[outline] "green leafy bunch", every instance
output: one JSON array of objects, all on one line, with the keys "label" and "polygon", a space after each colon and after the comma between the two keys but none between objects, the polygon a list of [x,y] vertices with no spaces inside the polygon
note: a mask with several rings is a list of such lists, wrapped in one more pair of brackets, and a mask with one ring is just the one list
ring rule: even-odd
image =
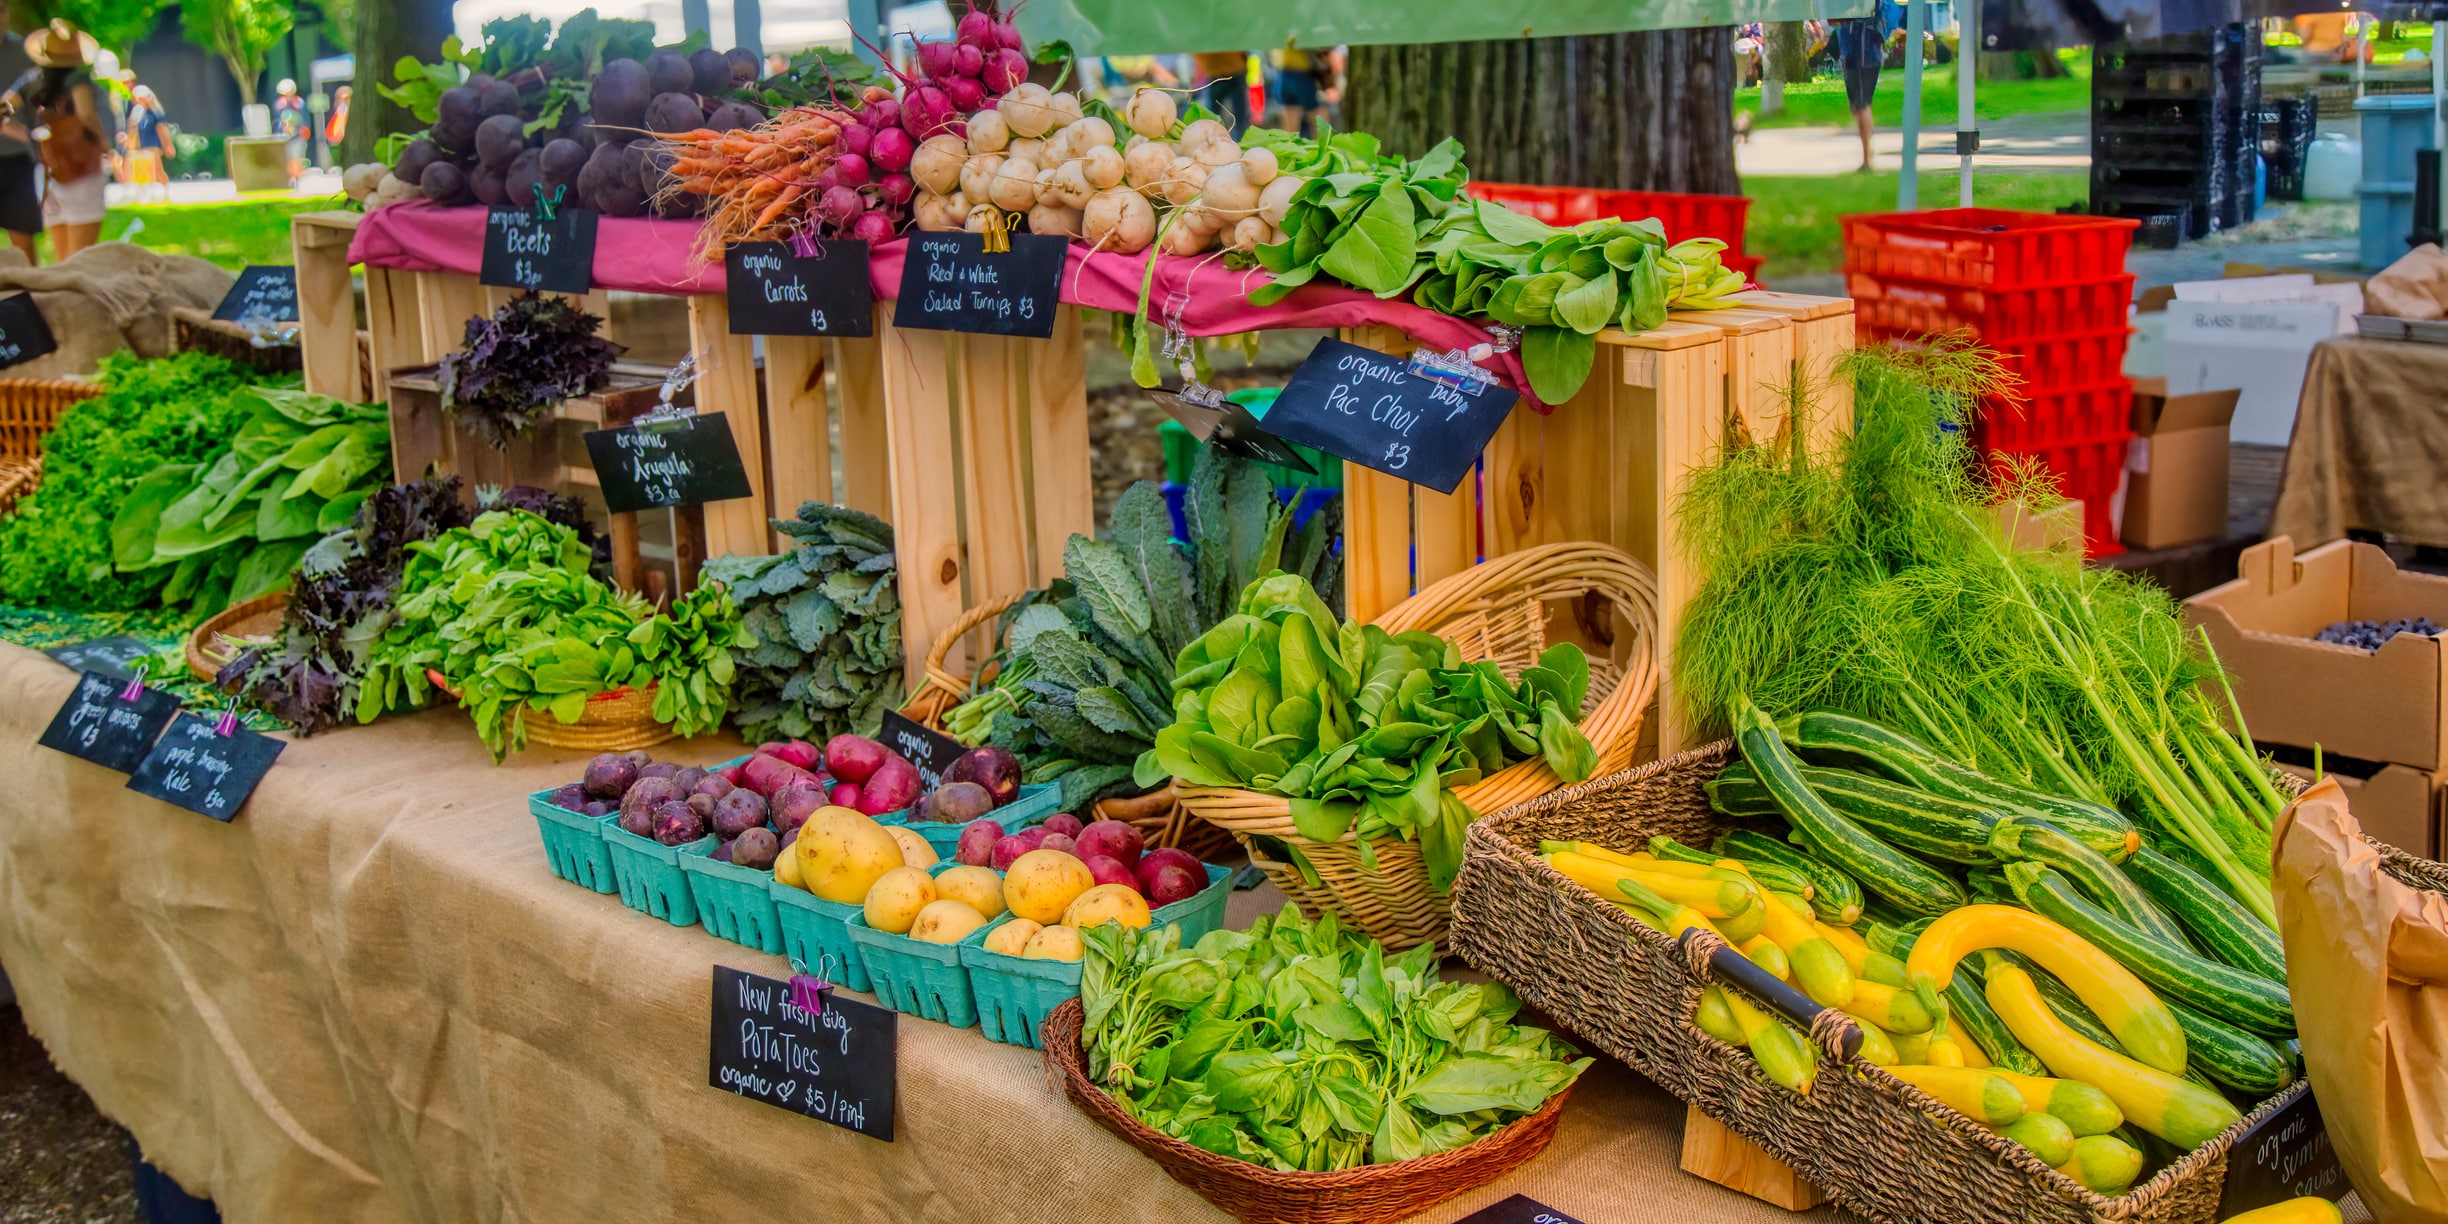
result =
[{"label": "green leafy bunch", "polygon": [[70,407],[43,441],[44,469],[40,485],[0,521],[0,599],[12,604],[82,611],[124,611],[163,605],[162,593],[172,571],[161,570],[122,575],[113,570],[111,526],[138,481],[164,465],[200,463],[222,450],[259,403],[243,390],[256,380],[253,373],[218,356],[187,351],[148,362],[124,351],[101,358],[98,369],[99,396]]},{"label": "green leafy bunch", "polygon": [[374,490],[387,485],[390,460],[387,410],[378,405],[358,405],[288,387],[248,387],[253,409],[219,452],[196,462],[162,464],[135,483],[112,521],[109,534],[113,563],[122,574],[167,573],[160,598],[208,612],[285,587],[302,556],[321,536],[347,526],[357,508]]},{"label": "green leafy bunch", "polygon": [[590,697],[628,687],[656,684],[655,715],[686,736],[713,730],[727,709],[736,666],[731,651],[745,643],[735,602],[719,584],[704,585],[659,617],[642,598],[616,589],[589,574],[591,551],[571,529],[528,512],[496,510],[479,515],[473,524],[412,544],[396,593],[397,616],[369,652],[356,707],[359,722],[369,722],[388,711],[423,707],[436,691],[429,669],[459,698],[497,761],[526,742],[525,715],[539,709],[565,724],[579,720]]},{"label": "green leafy bunch", "polygon": [[875,79],[876,69],[850,51],[815,44],[791,55],[784,71],[735,88],[731,96],[775,112],[795,107],[859,106],[863,87]]},{"label": "green leafy bunch", "polygon": [[1065,576],[1007,612],[995,683],[945,715],[945,730],[969,744],[989,742],[1011,749],[1024,763],[1028,783],[1060,783],[1063,810],[1078,810],[1096,797],[1132,785],[1133,765],[1172,720],[1173,658],[1233,609],[1233,593],[1270,571],[1288,568],[1331,593],[1339,592],[1340,562],[1332,547],[1338,528],[1334,510],[1321,509],[1295,534],[1291,507],[1279,499],[1268,469],[1203,447],[1194,461],[1183,508],[1196,549],[1173,540],[1171,515],[1155,482],[1136,482],[1118,499],[1103,539],[1074,535],[1065,545]]},{"label": "green leafy bunch", "polygon": [[1424,630],[1390,634],[1378,626],[1337,622],[1302,578],[1277,572],[1245,589],[1236,612],[1188,646],[1174,662],[1174,718],[1137,762],[1136,780],[1145,786],[1169,777],[1200,786],[1244,787],[1286,796],[1302,836],[1327,843],[1355,831],[1364,863],[1374,867],[1373,839],[1391,836],[1418,841],[1433,884],[1448,888],[1459,869],[1465,827],[1476,815],[1451,789],[1476,782],[1516,760],[1539,757],[1566,783],[1585,779],[1596,767],[1596,751],[1576,725],[1588,693],[1589,665],[1582,648],[1567,642],[1551,647],[1513,681],[1490,660],[1464,664],[1454,644]]},{"label": "green leafy bunch", "polygon": [[897,706],[903,694],[902,610],[898,598],[891,526],[869,514],[816,502],[803,503],[794,518],[774,520],[774,527],[795,542],[792,550],[774,557],[723,556],[707,561],[703,574],[730,587],[743,609],[743,626],[753,643],[743,653],[734,714],[744,736],[752,740],[808,739],[820,742],[841,733],[873,734],[884,710]]},{"label": "green leafy bunch", "polygon": [[1185,949],[1177,925],[1134,930],[1109,923],[1089,930],[1081,990],[1090,1077],[1141,1122],[1207,1151],[1281,1171],[1332,1171],[1444,1152],[1484,1137],[1566,1089],[1592,1062],[1543,1029],[1515,1023],[1521,1002],[1502,984],[1440,981],[1436,949],[1428,944],[1391,957],[1379,943],[1343,933],[1331,913],[1310,924],[1290,905],[1243,931],[1214,931]]}]

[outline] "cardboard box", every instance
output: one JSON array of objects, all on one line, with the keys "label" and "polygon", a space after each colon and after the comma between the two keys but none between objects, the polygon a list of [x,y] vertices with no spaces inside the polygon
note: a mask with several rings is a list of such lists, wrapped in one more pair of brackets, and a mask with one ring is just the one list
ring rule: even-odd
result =
[{"label": "cardboard box", "polygon": [[[2325,771],[2340,784],[2352,812],[2366,835],[2424,858],[2439,859],[2448,823],[2448,772],[2430,774],[2405,766],[2388,764],[2365,778],[2333,768]],[[2313,776],[2311,769],[2281,762],[2280,768],[2309,782]]]},{"label": "cardboard box", "polygon": [[2021,500],[2000,502],[1996,508],[1999,524],[2005,538],[2014,549],[2028,551],[2058,551],[2081,557],[2085,547],[2083,503],[2077,499],[2066,499],[2043,511],[2035,512]]},{"label": "cardboard box", "polygon": [[2317,745],[2335,755],[2411,767],[2427,776],[2448,767],[2448,727],[2443,724],[2443,694],[2448,692],[2448,647],[2431,637],[2400,633],[2376,651],[2320,642],[2313,636],[2336,621],[2427,617],[2448,625],[2448,578],[2399,572],[2381,548],[2339,540],[2298,556],[2289,537],[2279,536],[2245,550],[2239,558],[2240,578],[2185,600],[2186,619],[2202,628],[2231,678],[2248,728],[2257,741],[2307,748]]},{"label": "cardboard box", "polygon": [[2168,396],[2164,379],[2134,379],[2134,438],[2128,447],[2127,465],[2130,475],[2121,528],[2123,542],[2137,549],[2165,548],[2226,536],[2229,446],[2228,428],[2242,392],[2232,389]]}]

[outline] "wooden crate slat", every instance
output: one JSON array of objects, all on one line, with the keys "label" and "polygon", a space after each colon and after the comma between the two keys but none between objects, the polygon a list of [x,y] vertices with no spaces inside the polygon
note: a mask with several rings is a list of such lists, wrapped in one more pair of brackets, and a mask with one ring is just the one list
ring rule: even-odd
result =
[{"label": "wooden crate slat", "polygon": [[1413,517],[1417,541],[1414,569],[1414,583],[1421,588],[1472,566],[1478,559],[1478,515],[1477,472],[1472,472],[1450,495],[1416,484],[1411,491]]},{"label": "wooden crate slat", "polygon": [[705,506],[706,542],[713,555],[767,555],[774,550],[768,516],[764,439],[752,337],[730,335],[727,303],[721,295],[701,294],[688,298],[692,348],[697,362],[696,405],[699,414],[724,413],[744,464],[752,495]]},{"label": "wooden crate slat", "polygon": [[[422,361],[422,337],[413,274],[368,265],[364,270],[369,353],[368,364],[374,384],[367,391],[369,400],[378,402],[389,399],[389,371]],[[399,473],[400,479],[414,479],[409,474]]]},{"label": "wooden crate slat", "polygon": [[827,342],[819,337],[767,337],[765,366],[767,443],[772,479],[770,502],[775,517],[790,518],[804,502],[833,502],[829,417],[824,382]]},{"label": "wooden crate slat", "polygon": [[[356,321],[356,301],[347,258],[349,236],[355,231],[357,213],[300,214],[292,218],[292,244],[297,294],[302,387],[308,392],[364,403],[368,393],[360,384]],[[335,216],[349,219],[343,224],[329,220]]]},{"label": "wooden crate slat", "polygon": [[1722,344],[1662,353],[1655,396],[1657,429],[1653,464],[1658,494],[1646,507],[1652,520],[1642,550],[1633,550],[1651,565],[1658,579],[1660,636],[1656,651],[1659,665],[1658,752],[1664,757],[1692,745],[1692,735],[1671,679],[1673,645],[1685,610],[1699,579],[1686,549],[1677,542],[1671,517],[1695,468],[1706,461],[1720,437],[1728,406],[1725,392],[1727,359]]},{"label": "wooden crate slat", "polygon": [[1027,342],[1027,437],[1035,560],[1032,585],[1044,585],[1063,573],[1062,557],[1065,544],[1073,533],[1094,536],[1096,528],[1084,356],[1084,325],[1080,309],[1068,306],[1058,309],[1051,339]]},{"label": "wooden crate slat", "polygon": [[1028,346],[1044,342],[974,334],[958,336],[950,346],[958,372],[955,407],[959,433],[963,537],[969,564],[964,600],[977,603],[1030,589],[1032,563],[1023,414]]},{"label": "wooden crate slat", "polygon": [[1345,531],[1345,601],[1349,619],[1371,621],[1412,593],[1410,483],[1348,462],[1344,467]]},{"label": "wooden crate slat", "polygon": [[889,320],[889,306],[878,303],[874,338],[833,340],[834,380],[839,400],[841,449],[844,460],[840,504],[889,520],[894,516],[889,479],[891,468],[885,457],[888,443],[883,372],[883,346]]},{"label": "wooden crate slat", "polygon": [[922,678],[925,658],[935,639],[964,612],[964,560],[958,514],[951,494],[960,479],[954,451],[950,347],[944,332],[877,327],[882,362],[883,414],[888,436],[890,492],[902,605],[907,680],[913,691]]},{"label": "wooden crate slat", "polygon": [[473,276],[440,272],[416,272],[415,276],[420,349],[411,365],[438,361],[443,355],[464,346],[467,320],[490,312],[483,287]]}]

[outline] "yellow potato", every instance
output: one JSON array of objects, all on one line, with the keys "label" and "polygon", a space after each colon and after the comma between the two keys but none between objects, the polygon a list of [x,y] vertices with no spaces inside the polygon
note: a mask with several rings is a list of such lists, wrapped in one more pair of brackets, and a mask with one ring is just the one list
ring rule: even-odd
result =
[{"label": "yellow potato", "polygon": [[1003,879],[986,866],[964,865],[948,869],[934,880],[938,897],[962,901],[991,919],[1006,912]]},{"label": "yellow potato", "polygon": [[1092,874],[1082,860],[1061,851],[1040,849],[1028,852],[1012,863],[1004,878],[1004,902],[1012,914],[1044,924],[1057,923],[1071,902],[1096,885]]},{"label": "yellow potato", "polygon": [[1093,887],[1081,894],[1067,906],[1062,916],[1062,925],[1083,930],[1095,927],[1107,922],[1119,922],[1127,927],[1144,928],[1151,924],[1151,915],[1145,900],[1137,891],[1120,884],[1106,884]]},{"label": "yellow potato", "polygon": [[807,885],[802,863],[799,856],[800,840],[794,839],[790,844],[783,846],[777,854],[774,866],[775,880],[792,888],[805,889]]},{"label": "yellow potato", "polygon": [[992,930],[983,942],[984,948],[988,951],[1010,956],[1020,956],[1031,939],[1042,929],[1041,925],[1027,919],[1015,918]]},{"label": "yellow potato", "polygon": [[913,938],[937,944],[955,944],[985,924],[987,919],[975,909],[961,902],[952,900],[936,900],[920,910],[908,933]]},{"label": "yellow potato", "polygon": [[799,848],[805,886],[814,896],[844,904],[861,904],[872,885],[887,872],[905,865],[899,845],[886,829],[867,816],[847,808],[830,806],[818,809],[793,845]]},{"label": "yellow potato", "polygon": [[1045,926],[1028,940],[1021,954],[1023,958],[1076,962],[1084,958],[1084,948],[1078,931],[1070,926]]},{"label": "yellow potato", "polygon": [[938,899],[934,881],[923,869],[903,865],[889,870],[871,886],[863,902],[864,917],[870,928],[897,934],[908,933],[922,910]]},{"label": "yellow potato", "polygon": [[905,827],[893,826],[886,829],[899,846],[905,865],[915,868],[924,868],[934,865],[940,857],[931,845],[920,835]]}]

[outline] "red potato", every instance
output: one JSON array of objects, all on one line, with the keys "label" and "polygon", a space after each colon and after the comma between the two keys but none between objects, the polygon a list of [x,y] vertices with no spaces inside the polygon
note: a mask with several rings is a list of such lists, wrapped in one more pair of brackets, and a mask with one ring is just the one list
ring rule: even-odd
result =
[{"label": "red potato", "polygon": [[844,734],[833,737],[825,746],[822,754],[825,768],[839,780],[863,785],[894,754],[879,742],[865,737]]},{"label": "red potato", "polygon": [[737,774],[737,785],[769,800],[776,791],[793,782],[815,783],[815,775],[777,756],[757,753],[743,763]]},{"label": "red potato", "polygon": [[839,782],[830,787],[829,798],[832,805],[859,810],[858,804],[861,796],[861,788],[856,782]]},{"label": "red potato", "polygon": [[775,756],[802,770],[813,771],[819,766],[820,754],[816,746],[804,740],[792,740],[760,744],[756,750],[758,754]]},{"label": "red potato", "polygon": [[1039,848],[1053,850],[1076,857],[1080,857],[1074,839],[1067,835],[1058,833],[1049,833],[1042,842]]},{"label": "red potato", "polygon": [[993,845],[987,865],[997,872],[1005,872],[1023,855],[1036,848],[1024,835],[1007,835],[998,839]]},{"label": "red potato", "polygon": [[1193,872],[1176,862],[1166,861],[1146,876],[1144,893],[1151,906],[1162,906],[1190,899],[1195,896],[1208,885],[1204,870]]},{"label": "red potato", "polygon": [[1204,868],[1196,857],[1176,847],[1165,847],[1149,852],[1138,863],[1135,868],[1144,885],[1158,869],[1169,863],[1180,866],[1202,882],[1205,877]]},{"label": "red potato", "polygon": [[921,780],[914,766],[896,754],[888,754],[887,759],[861,783],[858,810],[872,816],[908,808],[917,801],[921,788]]},{"label": "red potato", "polygon": [[1089,857],[1084,860],[1097,885],[1116,884],[1138,891],[1141,886],[1129,868],[1109,856],[1098,855]]},{"label": "red potato", "polygon": [[1079,817],[1068,813],[1057,813],[1046,818],[1042,823],[1049,833],[1057,833],[1077,838],[1083,827]]},{"label": "red potato", "polygon": [[1076,837],[1082,856],[1102,855],[1113,858],[1128,868],[1139,870],[1144,844],[1137,828],[1125,822],[1114,820],[1099,820],[1085,826]]},{"label": "red potato", "polygon": [[956,846],[954,859],[962,865],[985,866],[992,863],[997,845],[1006,836],[1002,824],[990,819],[982,819],[971,823],[963,829]]},{"label": "red potato", "polygon": [[1042,848],[1044,844],[1052,835],[1049,830],[1041,825],[1022,830],[1017,836],[1027,843],[1030,849]]},{"label": "red potato", "polygon": [[777,830],[788,833],[803,825],[817,809],[827,804],[829,800],[823,788],[814,782],[791,782],[776,790],[768,799],[771,818]]}]

